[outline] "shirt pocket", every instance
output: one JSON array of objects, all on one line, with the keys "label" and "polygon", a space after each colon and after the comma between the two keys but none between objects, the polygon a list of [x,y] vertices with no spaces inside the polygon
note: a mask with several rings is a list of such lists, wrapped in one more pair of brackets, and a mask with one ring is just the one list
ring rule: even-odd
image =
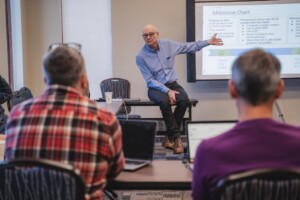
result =
[{"label": "shirt pocket", "polygon": [[172,69],[174,65],[174,58],[173,60],[172,56],[166,56],[165,59],[165,65],[166,69]]}]

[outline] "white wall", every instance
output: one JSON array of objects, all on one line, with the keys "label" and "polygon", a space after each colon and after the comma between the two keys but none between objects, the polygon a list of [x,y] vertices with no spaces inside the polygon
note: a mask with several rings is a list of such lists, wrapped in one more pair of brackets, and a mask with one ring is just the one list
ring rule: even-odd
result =
[{"label": "white wall", "polygon": [[86,1],[80,0],[63,0],[63,34],[64,42],[76,42],[82,44],[82,52],[84,56],[90,85],[91,98],[94,99],[101,97],[100,86],[100,80],[112,77],[112,50],[111,45],[112,41],[111,32],[111,4],[110,0],[90,0]]},{"label": "white wall", "polygon": [[13,52],[12,56],[13,72],[13,88],[11,89],[15,90],[20,89],[24,84],[24,72],[23,65],[24,67],[23,56],[23,47],[22,40],[21,13],[21,0],[10,0],[10,8],[11,28],[11,39],[12,47],[11,47]]},{"label": "white wall", "polygon": [[[112,20],[113,42],[113,71],[115,77],[122,77],[130,80],[132,87],[132,92],[131,97],[147,98],[147,92],[146,85],[135,63],[135,54],[144,45],[141,33],[144,24],[151,23],[155,24],[159,28],[160,34],[160,38],[167,38],[178,41],[186,42],[186,0],[154,0],[150,1],[144,0],[112,0]],[[186,55],[177,56],[175,67],[179,82],[186,90],[190,98],[195,98],[199,100],[198,105],[193,110],[193,120],[216,120],[237,119],[235,104],[228,95],[227,90],[227,81],[204,81],[193,83],[187,83],[186,60]],[[278,102],[287,121],[296,124],[300,125],[300,80],[289,80],[283,97]],[[142,112],[143,116],[149,114],[160,115],[159,110],[136,108],[136,112]],[[277,117],[277,112],[274,112],[274,116]]]}]

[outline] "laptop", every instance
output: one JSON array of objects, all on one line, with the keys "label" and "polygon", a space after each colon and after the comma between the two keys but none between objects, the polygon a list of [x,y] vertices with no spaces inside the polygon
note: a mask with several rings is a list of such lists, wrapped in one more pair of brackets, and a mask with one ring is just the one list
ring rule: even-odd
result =
[{"label": "laptop", "polygon": [[225,132],[234,127],[237,122],[238,121],[187,121],[186,124],[187,145],[188,159],[188,166],[192,171],[193,169],[193,165],[196,154],[197,148],[201,141],[205,139],[208,139],[221,134]]},{"label": "laptop", "polygon": [[156,130],[156,122],[152,121],[140,120],[119,120],[122,128],[122,133],[123,150],[125,158],[125,165],[123,169],[129,171],[134,171],[148,165],[152,162],[153,158],[155,140]]}]

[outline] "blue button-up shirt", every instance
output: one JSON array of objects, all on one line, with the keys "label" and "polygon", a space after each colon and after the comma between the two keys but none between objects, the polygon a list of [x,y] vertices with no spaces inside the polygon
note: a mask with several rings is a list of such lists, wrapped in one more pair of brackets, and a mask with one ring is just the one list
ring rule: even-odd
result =
[{"label": "blue button-up shirt", "polygon": [[164,84],[173,82],[177,80],[174,68],[175,56],[179,54],[190,53],[194,53],[209,45],[207,40],[203,41],[190,42],[184,43],[179,43],[174,41],[168,40],[158,40],[158,50],[151,49],[147,44],[137,53],[136,58],[136,63],[142,74],[147,84],[147,88],[153,88],[161,91],[167,93],[169,89]]}]

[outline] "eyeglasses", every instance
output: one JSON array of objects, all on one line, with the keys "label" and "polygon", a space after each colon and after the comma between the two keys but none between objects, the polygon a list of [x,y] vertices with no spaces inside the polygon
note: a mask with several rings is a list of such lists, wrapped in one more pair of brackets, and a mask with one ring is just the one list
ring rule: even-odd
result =
[{"label": "eyeglasses", "polygon": [[59,47],[65,47],[72,48],[76,50],[80,53],[81,49],[81,44],[77,43],[73,43],[73,42],[71,43],[54,43],[49,46],[48,51],[50,51],[55,49]]},{"label": "eyeglasses", "polygon": [[149,35],[150,38],[154,36],[155,33],[158,33],[156,32],[149,32],[151,33],[146,33],[142,35],[143,38],[147,38]]}]

